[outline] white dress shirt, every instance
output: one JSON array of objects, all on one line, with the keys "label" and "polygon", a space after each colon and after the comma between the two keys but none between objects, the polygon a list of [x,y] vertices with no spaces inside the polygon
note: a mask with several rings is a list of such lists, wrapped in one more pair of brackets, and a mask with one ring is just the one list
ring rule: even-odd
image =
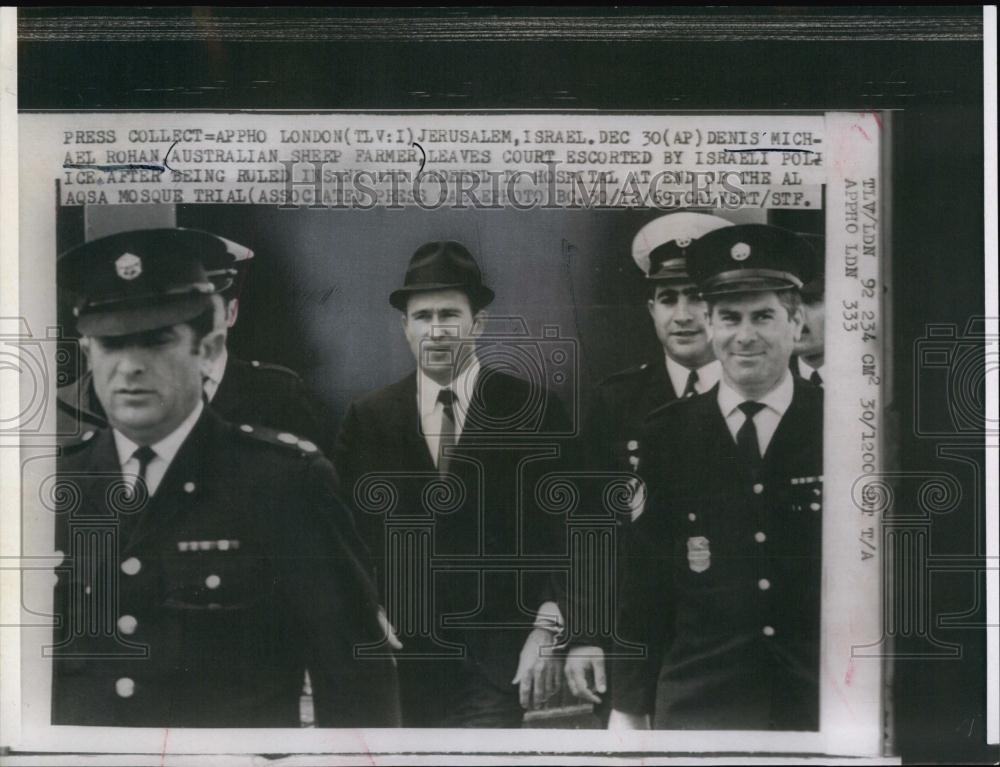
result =
[{"label": "white dress shirt", "polygon": [[211,369],[203,381],[203,389],[208,402],[212,401],[224,376],[228,358],[228,349],[224,346],[222,352],[213,364]]},{"label": "white dress shirt", "polygon": [[[779,385],[762,397],[753,400],[765,406],[754,416],[754,425],[756,429],[760,454],[763,457],[782,418],[792,401],[794,392],[794,385],[791,372],[787,371]],[[748,399],[735,391],[722,379],[719,386],[718,397],[719,408],[734,439],[747,418],[738,406]]]},{"label": "white dress shirt", "polygon": [[811,380],[812,373],[815,372],[819,374],[821,382],[825,384],[824,366],[822,366],[815,368],[806,363],[801,357],[796,357],[800,377],[806,380]]},{"label": "white dress shirt", "polygon": [[[720,380],[722,371],[721,364],[718,360],[713,360],[697,369],[698,380],[695,386],[696,393],[700,394],[710,390]],[[666,360],[667,372],[677,398],[681,398],[686,390],[690,369],[680,364],[667,355]]]},{"label": "white dress shirt", "polygon": [[430,454],[437,466],[444,405],[438,401],[439,392],[445,388],[451,389],[455,396],[452,408],[455,422],[455,443],[459,440],[474,390],[480,367],[477,358],[473,355],[459,374],[446,386],[442,386],[425,375],[422,371],[418,372],[417,403],[420,416],[422,432]]},{"label": "white dress shirt", "polygon": [[[145,479],[150,498],[154,495],[175,456],[183,443],[194,427],[204,408],[203,401],[199,399],[197,405],[188,417],[169,435],[150,446],[156,454],[147,466]],[[139,460],[133,455],[140,446],[114,428],[113,434],[123,477],[130,489],[134,488],[139,470]]]}]

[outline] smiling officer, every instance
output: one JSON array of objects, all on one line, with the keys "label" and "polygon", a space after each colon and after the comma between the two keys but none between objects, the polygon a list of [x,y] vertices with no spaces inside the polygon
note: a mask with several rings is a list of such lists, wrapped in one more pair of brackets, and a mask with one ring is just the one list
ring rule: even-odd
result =
[{"label": "smiling officer", "polygon": [[644,644],[649,651],[646,660],[616,662],[610,727],[654,727],[662,729],[703,729],[818,730],[822,479],[822,389],[792,376],[788,363],[803,324],[799,290],[811,277],[812,261],[808,245],[793,232],[756,223],[720,229],[701,237],[689,253],[688,268],[708,303],[713,348],[723,367],[722,381],[709,392],[666,406],[652,415],[645,434],[641,471],[650,499],[634,525],[625,562],[619,628],[624,639]]},{"label": "smiling officer", "polygon": [[94,389],[110,426],[85,433],[64,448],[57,467],[68,502],[57,515],[56,546],[67,554],[56,585],[57,625],[53,669],[52,720],[54,724],[168,727],[297,727],[303,672],[308,670],[313,681],[317,723],[323,726],[391,726],[399,720],[392,658],[355,660],[354,647],[381,640],[376,594],[367,569],[367,554],[336,491],[333,468],[314,448],[290,434],[225,422],[203,403],[203,377],[222,350],[225,335],[214,324],[212,296],[217,288],[204,268],[220,257],[226,242],[208,233],[185,230],[148,230],[122,233],[90,242],[63,255],[58,262],[59,287],[72,294],[79,332],[93,372]]}]

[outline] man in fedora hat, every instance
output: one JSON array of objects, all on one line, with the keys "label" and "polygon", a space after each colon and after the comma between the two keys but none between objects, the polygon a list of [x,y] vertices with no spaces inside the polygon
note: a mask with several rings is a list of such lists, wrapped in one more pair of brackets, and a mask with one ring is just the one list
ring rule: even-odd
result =
[{"label": "man in fedora hat", "polygon": [[[421,246],[410,260],[403,286],[390,294],[389,303],[401,313],[402,328],[418,369],[400,380],[351,403],[338,437],[334,458],[346,497],[353,500],[358,522],[375,557],[383,599],[403,647],[398,657],[404,727],[518,727],[525,708],[546,698],[558,684],[559,667],[545,652],[553,643],[560,619],[548,578],[536,569],[519,571],[519,556],[548,554],[559,531],[552,529],[554,517],[537,508],[531,482],[544,471],[552,471],[554,434],[567,434],[569,424],[560,403],[538,383],[480,363],[476,343],[495,293],[482,282],[479,267],[464,245],[442,240]],[[412,528],[409,540],[397,537],[399,530]],[[418,551],[409,547],[412,540],[426,541]]]},{"label": "man in fedora hat", "polygon": [[721,381],[711,391],[665,406],[651,415],[643,437],[641,473],[649,497],[640,516],[634,521],[624,560],[618,628],[623,639],[647,647],[645,659],[616,659],[611,726],[686,729],[817,730],[819,722],[819,664],[822,503],[822,389],[793,376],[788,364],[803,323],[799,291],[814,269],[809,247],[797,234],[773,226],[754,224],[721,228],[701,236],[688,254],[687,267],[709,305],[712,345],[723,369]]},{"label": "man in fedora hat", "polygon": [[391,657],[358,659],[354,649],[383,640],[377,597],[366,552],[347,509],[338,498],[333,466],[309,442],[256,425],[227,423],[204,404],[203,377],[221,352],[225,338],[215,323],[213,264],[225,257],[227,242],[209,233],[177,229],[124,232],[87,243],[63,255],[58,262],[59,288],[71,295],[82,346],[89,357],[95,391],[109,426],[87,431],[62,447],[57,480],[65,492],[56,494],[56,549],[64,553],[55,591],[56,635],[53,645],[52,720],[54,724],[153,727],[297,727],[304,672],[312,678],[316,721],[321,726],[376,727],[398,724],[397,690]]},{"label": "man in fedora hat", "polygon": [[[717,383],[722,371],[710,344],[706,305],[685,265],[686,254],[700,236],[733,223],[713,215],[686,211],[662,215],[643,226],[632,240],[632,258],[646,278],[646,307],[662,351],[658,356],[610,375],[598,384],[593,395],[583,435],[590,470],[636,473],[641,461],[640,437],[648,413],[670,402],[708,391]],[[609,700],[604,648],[610,644],[611,637],[575,637],[563,669],[569,689],[577,697],[597,704],[597,715],[606,720]],[[616,533],[620,545],[627,533],[627,520],[622,520]]]},{"label": "man in fedora hat", "polygon": [[[254,360],[244,360],[230,354],[227,345],[223,345],[222,352],[205,371],[203,388],[206,401],[225,420],[261,425],[294,435],[328,452],[323,410],[308,391],[302,379],[293,371],[282,366]],[[219,289],[211,296],[216,310],[216,325],[228,339],[228,333],[235,325],[238,317],[240,292],[249,272],[253,251],[238,243],[216,236],[222,247],[210,253],[211,262],[205,263],[206,274]],[[72,382],[60,388],[57,394],[57,434],[75,434],[107,425],[107,417],[94,388],[92,373],[88,371]],[[178,228],[171,231],[190,231]],[[164,232],[172,230],[149,230]]]}]

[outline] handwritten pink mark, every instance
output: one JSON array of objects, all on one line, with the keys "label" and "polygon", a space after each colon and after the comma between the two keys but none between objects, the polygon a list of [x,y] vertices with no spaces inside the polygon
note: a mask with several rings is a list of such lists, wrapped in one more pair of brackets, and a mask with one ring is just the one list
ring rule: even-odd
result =
[{"label": "handwritten pink mark", "polygon": [[854,124],[852,127],[861,133],[867,141],[871,141],[871,139],[863,128],[859,124]]},{"label": "handwritten pink mark", "polygon": [[164,729],[164,733],[163,742],[161,753],[161,767],[165,766],[165,756],[167,752],[167,744],[170,731],[170,727]]},{"label": "handwritten pink mark", "polygon": [[853,660],[849,662],[847,670],[845,674],[844,682],[845,686],[851,686],[855,669],[854,665]]},{"label": "handwritten pink mark", "polygon": [[883,123],[880,116],[878,112],[873,110],[871,113],[877,124],[880,131],[881,132],[883,128]]}]

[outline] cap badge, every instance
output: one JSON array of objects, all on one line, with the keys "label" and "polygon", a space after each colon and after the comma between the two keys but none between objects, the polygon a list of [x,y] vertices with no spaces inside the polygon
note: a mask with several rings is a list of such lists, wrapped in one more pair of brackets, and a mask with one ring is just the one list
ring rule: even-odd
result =
[{"label": "cap badge", "polygon": [[118,276],[125,280],[132,280],[140,276],[142,272],[142,263],[139,257],[131,253],[125,253],[118,258],[115,262],[115,266]]},{"label": "cap badge", "polygon": [[679,238],[675,240],[676,246],[679,248],[684,249],[690,246],[692,239],[687,237],[685,238]]},{"label": "cap badge", "polygon": [[708,539],[702,536],[696,536],[688,539],[687,543],[689,567],[694,573],[700,573],[709,569],[711,557]]},{"label": "cap badge", "polygon": [[751,253],[751,248],[749,244],[742,242],[738,242],[731,249],[731,255],[734,260],[739,261],[743,261],[750,257]]}]

